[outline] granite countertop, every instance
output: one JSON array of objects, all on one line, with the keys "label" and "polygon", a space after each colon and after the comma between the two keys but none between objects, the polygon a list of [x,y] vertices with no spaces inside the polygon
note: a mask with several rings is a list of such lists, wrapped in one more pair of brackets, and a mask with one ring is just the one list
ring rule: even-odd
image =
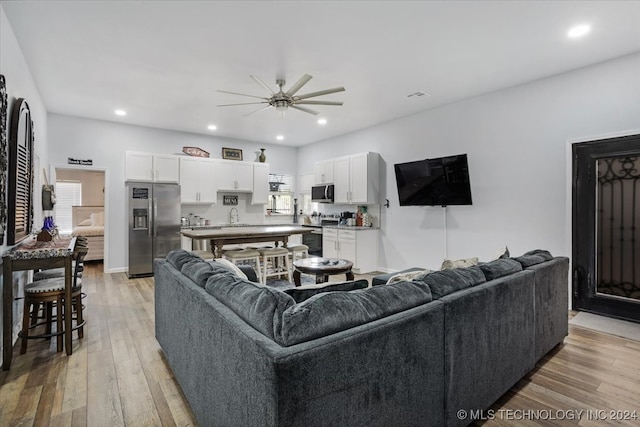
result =
[{"label": "granite countertop", "polygon": [[339,225],[324,225],[323,228],[339,229],[356,230],[366,230],[379,229],[379,227],[371,227],[359,226]]}]

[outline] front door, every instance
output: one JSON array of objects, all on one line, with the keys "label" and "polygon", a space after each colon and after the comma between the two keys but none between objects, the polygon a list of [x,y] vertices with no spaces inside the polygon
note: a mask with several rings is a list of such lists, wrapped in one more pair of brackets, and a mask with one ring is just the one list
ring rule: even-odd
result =
[{"label": "front door", "polygon": [[572,303],[574,309],[640,322],[640,134],[575,144],[572,148],[573,158],[573,293]]}]

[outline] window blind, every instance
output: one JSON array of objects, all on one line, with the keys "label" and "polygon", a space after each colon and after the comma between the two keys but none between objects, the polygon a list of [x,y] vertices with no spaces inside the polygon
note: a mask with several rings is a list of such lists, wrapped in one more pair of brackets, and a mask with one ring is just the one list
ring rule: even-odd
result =
[{"label": "window blind", "polygon": [[56,197],[56,203],[54,207],[55,222],[61,234],[70,234],[73,228],[72,219],[72,206],[77,206],[82,204],[82,186],[81,182],[57,181],[55,189]]}]

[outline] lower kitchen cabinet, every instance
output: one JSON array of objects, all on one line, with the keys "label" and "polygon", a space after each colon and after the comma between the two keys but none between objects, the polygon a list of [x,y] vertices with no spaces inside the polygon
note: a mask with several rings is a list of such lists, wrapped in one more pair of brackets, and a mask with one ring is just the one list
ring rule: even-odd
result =
[{"label": "lower kitchen cabinet", "polygon": [[353,270],[356,274],[361,274],[377,270],[378,254],[378,247],[379,229],[359,228],[342,229],[337,227],[323,227],[323,257],[328,258],[340,258],[352,261],[354,265]]}]

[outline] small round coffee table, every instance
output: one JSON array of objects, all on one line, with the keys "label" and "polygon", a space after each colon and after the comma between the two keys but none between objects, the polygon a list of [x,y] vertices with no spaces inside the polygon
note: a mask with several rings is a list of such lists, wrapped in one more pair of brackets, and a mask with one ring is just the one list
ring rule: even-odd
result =
[{"label": "small round coffee table", "polygon": [[295,286],[301,286],[301,273],[312,274],[316,276],[316,283],[323,283],[328,281],[328,276],[345,273],[347,280],[354,280],[354,276],[352,272],[353,263],[350,261],[342,259],[330,258],[311,257],[297,260],[293,264],[294,268],[293,277]]}]

